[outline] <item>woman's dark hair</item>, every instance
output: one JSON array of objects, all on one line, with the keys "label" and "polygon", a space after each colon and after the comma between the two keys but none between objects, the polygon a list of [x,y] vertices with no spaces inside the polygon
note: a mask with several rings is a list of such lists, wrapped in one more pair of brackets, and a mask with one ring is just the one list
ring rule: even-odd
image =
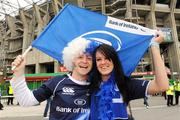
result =
[{"label": "woman's dark hair", "polygon": [[[106,58],[107,59],[112,61],[114,65],[114,69],[113,69],[115,81],[123,97],[124,102],[128,103],[127,98],[127,94],[126,79],[128,79],[124,74],[121,63],[117,54],[113,47],[110,46],[106,44],[102,44],[98,47],[97,47],[93,55],[93,61],[97,60],[96,59],[96,53],[99,52],[103,54]],[[101,75],[97,69],[96,64],[96,62],[93,62],[93,70],[91,76],[91,89],[94,90],[98,90],[100,85],[102,81]]]}]

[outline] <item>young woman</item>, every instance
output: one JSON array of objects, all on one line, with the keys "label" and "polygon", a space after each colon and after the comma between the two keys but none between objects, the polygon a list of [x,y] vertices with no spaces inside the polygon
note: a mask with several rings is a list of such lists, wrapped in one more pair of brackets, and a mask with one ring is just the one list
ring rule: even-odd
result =
[{"label": "young woman", "polygon": [[157,92],[164,91],[169,88],[168,87],[168,80],[164,64],[161,58],[159,49],[158,44],[162,42],[163,40],[163,36],[161,33],[157,33],[160,34],[155,38],[150,47],[151,47],[151,51],[152,53],[155,70],[155,78],[156,79],[151,82],[150,82],[143,80],[139,80],[131,79],[130,77],[126,77],[123,72],[123,70],[120,61],[116,52],[111,46],[104,44],[101,45],[95,50],[93,58],[95,58],[95,69],[92,75],[92,84],[95,90],[91,97],[91,120],[101,120],[128,119],[128,116],[126,108],[129,101],[134,99],[143,98],[148,95],[153,94]]}]

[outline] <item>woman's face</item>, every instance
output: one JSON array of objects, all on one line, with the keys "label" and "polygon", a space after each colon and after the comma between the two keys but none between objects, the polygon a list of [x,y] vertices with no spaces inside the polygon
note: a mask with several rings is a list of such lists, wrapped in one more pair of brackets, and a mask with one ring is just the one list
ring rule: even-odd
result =
[{"label": "woman's face", "polygon": [[100,73],[102,77],[103,82],[104,81],[108,80],[109,76],[110,77],[112,70],[113,72],[114,65],[112,61],[113,60],[108,60],[101,52],[97,51],[96,54],[96,60],[97,68]]}]

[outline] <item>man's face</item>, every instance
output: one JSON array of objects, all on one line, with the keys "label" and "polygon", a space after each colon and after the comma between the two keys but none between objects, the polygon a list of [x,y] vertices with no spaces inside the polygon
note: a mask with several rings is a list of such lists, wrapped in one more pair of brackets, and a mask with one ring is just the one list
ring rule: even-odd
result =
[{"label": "man's face", "polygon": [[74,67],[73,72],[75,72],[80,75],[83,76],[87,76],[87,74],[91,71],[92,67],[92,56],[88,54],[83,54],[73,60]]}]

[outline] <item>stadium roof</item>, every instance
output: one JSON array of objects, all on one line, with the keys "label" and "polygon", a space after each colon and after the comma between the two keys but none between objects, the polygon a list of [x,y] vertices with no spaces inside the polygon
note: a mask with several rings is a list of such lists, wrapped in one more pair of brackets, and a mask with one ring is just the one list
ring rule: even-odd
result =
[{"label": "stadium roof", "polygon": [[9,15],[14,16],[18,14],[18,10],[21,8],[30,7],[34,4],[32,3],[40,4],[46,1],[50,1],[48,0],[0,0],[0,20],[1,20],[5,18],[5,15]]}]

